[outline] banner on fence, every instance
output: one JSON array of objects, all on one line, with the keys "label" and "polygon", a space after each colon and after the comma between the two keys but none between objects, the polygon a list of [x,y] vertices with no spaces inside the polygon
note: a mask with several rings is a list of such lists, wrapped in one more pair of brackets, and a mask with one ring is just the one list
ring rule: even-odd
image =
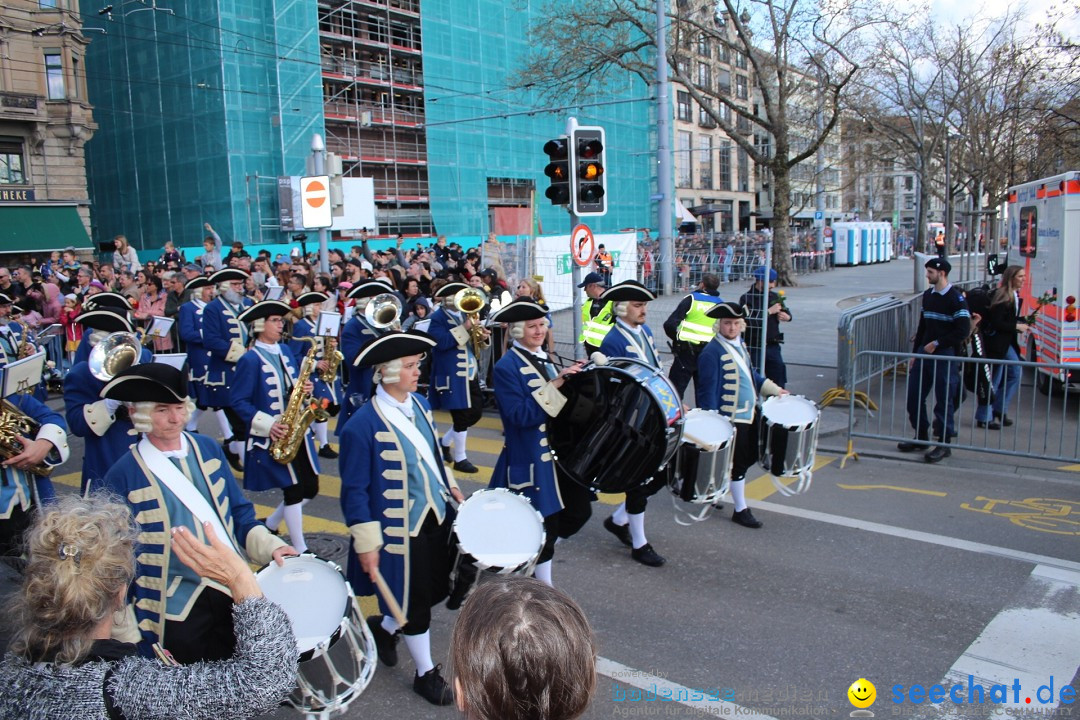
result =
[{"label": "banner on fence", "polygon": [[[573,261],[569,249],[570,235],[565,235],[537,237],[535,241],[535,273],[543,278],[542,284],[546,300],[551,310],[560,310],[572,306],[574,292],[582,292],[573,287],[572,278]],[[637,278],[638,252],[638,237],[635,233],[601,234],[594,235],[597,245],[604,244],[607,251],[611,253],[614,263],[612,283]],[[582,268],[583,275],[595,268]]]}]

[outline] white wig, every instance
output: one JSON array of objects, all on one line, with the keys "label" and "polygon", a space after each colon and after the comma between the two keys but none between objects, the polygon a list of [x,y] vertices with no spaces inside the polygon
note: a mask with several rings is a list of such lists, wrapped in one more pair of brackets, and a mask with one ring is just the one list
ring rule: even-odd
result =
[{"label": "white wig", "polygon": [[[516,321],[508,324],[509,332],[511,338],[517,340],[521,340],[524,336],[526,324],[531,321]],[[550,328],[550,322],[546,317],[544,319],[543,317],[545,328]]]},{"label": "white wig", "polygon": [[373,379],[376,384],[394,384],[399,382],[401,378],[401,371],[403,367],[403,358],[396,358],[396,359],[376,365]]},{"label": "white wig", "polygon": [[[152,413],[155,407],[161,403],[145,401],[129,404],[130,412],[130,418],[135,430],[140,433],[148,433],[152,431]],[[186,412],[185,425],[195,408],[193,401],[188,397],[183,404]]]},{"label": "white wig", "polygon": [[89,335],[88,340],[90,347],[95,347],[106,337],[110,334],[108,331],[95,329]]},{"label": "white wig", "polygon": [[625,318],[629,309],[629,301],[622,301],[613,303],[613,311],[617,318]]}]

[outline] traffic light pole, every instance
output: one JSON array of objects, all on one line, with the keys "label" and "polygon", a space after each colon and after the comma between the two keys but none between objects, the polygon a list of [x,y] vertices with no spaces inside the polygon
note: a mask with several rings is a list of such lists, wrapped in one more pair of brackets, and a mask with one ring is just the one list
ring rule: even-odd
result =
[{"label": "traffic light pole", "polygon": [[[572,271],[572,295],[573,301],[572,306],[574,357],[581,360],[584,356],[584,347],[579,341],[583,331],[582,318],[582,311],[583,303],[581,291],[578,287],[582,280],[581,267],[575,260],[571,253]],[[571,143],[577,125],[576,117],[568,117],[566,125],[566,134]],[[579,219],[574,213],[571,205],[567,206],[570,220],[570,236],[573,237],[573,229],[579,224]],[[571,168],[571,174],[576,173],[576,168]],[[570,188],[574,187],[573,181]]]},{"label": "traffic light pole", "polygon": [[668,79],[667,34],[670,28],[666,10],[667,0],[656,0],[657,90],[657,111],[658,129],[657,160],[658,196],[659,266],[662,291],[666,294],[674,293],[674,245],[673,241],[674,185],[671,146],[671,119],[670,87]]},{"label": "traffic light pole", "polygon": [[[313,134],[311,146],[313,156],[313,163],[314,175],[325,175],[325,148],[322,137],[318,134]],[[326,228],[319,228],[318,232],[319,244],[319,264],[321,273],[329,273],[328,244],[328,236]]]}]

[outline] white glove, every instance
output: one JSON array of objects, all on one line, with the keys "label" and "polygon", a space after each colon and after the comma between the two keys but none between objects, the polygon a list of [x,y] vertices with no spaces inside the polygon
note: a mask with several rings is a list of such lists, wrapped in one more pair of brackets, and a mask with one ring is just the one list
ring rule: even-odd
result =
[{"label": "white glove", "polygon": [[122,401],[111,399],[105,399],[105,404],[110,414],[114,415],[119,407],[123,404]]}]

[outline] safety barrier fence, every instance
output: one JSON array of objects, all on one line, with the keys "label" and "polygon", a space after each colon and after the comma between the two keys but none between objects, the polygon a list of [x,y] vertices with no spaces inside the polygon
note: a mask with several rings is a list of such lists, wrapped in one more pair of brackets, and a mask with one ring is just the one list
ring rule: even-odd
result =
[{"label": "safety barrier fence", "polygon": [[[1009,456],[1075,463],[1080,462],[1080,392],[1067,384],[1051,383],[1048,393],[1035,390],[1034,373],[1052,371],[1060,377],[1076,366],[967,357],[949,357],[880,351],[862,351],[856,354],[855,365],[867,369],[849,396],[848,457],[854,457],[854,438],[884,441],[913,442],[926,449],[942,443],[948,429],[948,447]],[[916,438],[916,421],[928,431],[925,439]],[[1012,395],[1007,389],[1010,372],[1016,377]],[[862,404],[856,401],[856,391],[871,402]]]},{"label": "safety barrier fence", "polygon": [[[754,271],[765,264],[764,251],[748,250],[738,250],[731,254],[723,253],[693,252],[674,255],[674,273],[676,292],[685,292],[696,288],[705,274],[712,274],[717,276],[721,284],[732,283],[744,284],[752,281]],[[792,254],[792,269],[795,275],[805,275],[832,269],[832,250],[821,253],[801,252]],[[637,280],[654,290],[659,287],[660,269],[667,257],[644,250],[639,250]]]}]

